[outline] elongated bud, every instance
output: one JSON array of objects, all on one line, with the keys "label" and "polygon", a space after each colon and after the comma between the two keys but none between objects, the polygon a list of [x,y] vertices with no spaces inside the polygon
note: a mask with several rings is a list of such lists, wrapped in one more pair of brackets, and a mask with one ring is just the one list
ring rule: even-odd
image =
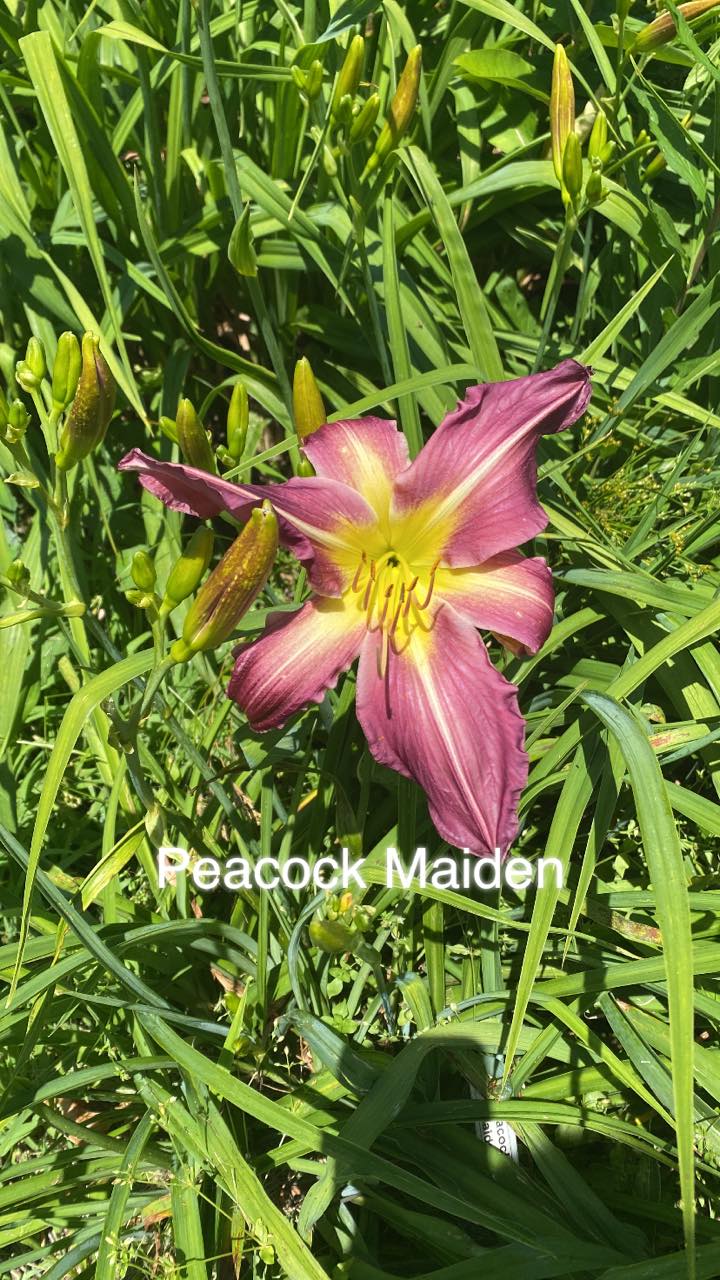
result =
[{"label": "elongated bud", "polygon": [[336,84],[331,105],[331,113],[335,120],[341,113],[341,104],[344,98],[350,97],[351,105],[359,86],[363,70],[365,51],[365,43],[362,35],[356,35],[349,44]]},{"label": "elongated bud", "polygon": [[83,336],[81,373],[75,394],[60,436],[60,450],[55,459],[57,466],[62,470],[68,470],[90,454],[102,441],[113,411],[115,401],[116,385],[109,368],[99,348],[99,337],[87,331]]},{"label": "elongated bud", "polygon": [[185,549],[174,565],[167,579],[163,604],[165,611],[169,612],[195,592],[208,568],[212,556],[214,544],[214,535],[212,529],[202,525],[194,532]]},{"label": "elongated bud", "polygon": [[556,43],[553,67],[550,102],[550,121],[552,160],[556,176],[560,182],[563,176],[563,158],[568,137],[574,130],[575,106],[575,97],[572,77],[565,49],[562,45]]},{"label": "elongated bud", "polygon": [[253,510],[248,523],[199,590],[186,615],[181,639],[172,646],[171,657],[177,662],[185,661],[196,653],[216,647],[229,637],[266,583],[274,562],[278,545],[278,528],[277,519],[270,503],[265,500],[260,507]]},{"label": "elongated bud", "polygon": [[310,102],[314,101],[319,95],[322,89],[323,73],[323,66],[322,62],[318,60],[314,60],[306,74],[305,93]]},{"label": "elongated bud", "polygon": [[600,171],[595,169],[589,176],[586,186],[586,198],[589,203],[594,205],[598,203],[603,199],[605,194]]},{"label": "elongated bud", "polygon": [[78,385],[81,367],[81,351],[79,342],[74,333],[67,331],[59,336],[52,374],[52,395],[53,409],[59,413],[64,411],[72,401]]},{"label": "elongated bud", "polygon": [[228,257],[232,265],[239,274],[246,277],[257,277],[257,260],[254,248],[252,231],[250,225],[250,206],[248,202],[244,208],[234,227],[228,247]]},{"label": "elongated bud", "polygon": [[163,434],[175,444],[179,444],[176,425],[175,421],[165,415],[161,415],[159,419],[159,425]]},{"label": "elongated bud", "polygon": [[11,445],[19,443],[22,439],[29,423],[30,417],[24,404],[20,399],[13,399],[8,408],[7,423],[4,430],[4,440]]},{"label": "elongated bud", "polygon": [[16,369],[16,379],[19,385],[26,391],[38,390],[47,370],[45,355],[43,345],[35,336],[31,336],[28,342],[25,359],[18,362]]},{"label": "elongated bud", "polygon": [[243,454],[247,438],[249,422],[249,405],[247,389],[243,381],[238,381],[234,386],[228,411],[226,435],[228,451],[233,461],[238,461]]},{"label": "elongated bud", "polygon": [[361,939],[356,930],[350,929],[339,920],[315,920],[310,923],[308,930],[311,942],[321,950],[329,954],[338,954],[344,952],[352,952],[357,944]]},{"label": "elongated bud", "polygon": [[603,163],[603,155],[608,142],[607,117],[603,111],[599,111],[595,119],[588,144],[588,157],[591,162],[597,160]]},{"label": "elongated bud", "polygon": [[[676,33],[674,18],[669,11],[665,11],[638,32],[629,50],[634,53],[647,53],[671,41]],[[689,3],[683,3],[678,6],[678,11],[687,22],[716,7],[720,0],[689,0]]]},{"label": "elongated bud", "polygon": [[305,356],[296,362],[293,381],[293,407],[296,429],[300,439],[304,439],[325,423],[327,419],[325,407],[309,361]]},{"label": "elongated bud", "polygon": [[355,145],[367,138],[374,128],[380,109],[380,95],[374,92],[365,102],[355,117],[351,126],[349,136],[350,146]]},{"label": "elongated bud", "polygon": [[136,587],[146,592],[153,591],[156,580],[156,570],[152,559],[146,551],[140,549],[134,553],[131,566],[131,576]]},{"label": "elongated bud", "polygon": [[564,187],[572,201],[576,201],[582,189],[583,177],[582,158],[580,142],[576,134],[572,132],[567,138],[563,155],[562,182]]},{"label": "elongated bud", "polygon": [[214,473],[216,469],[214,454],[206,432],[190,400],[184,397],[179,403],[176,419],[177,437],[183,457],[188,464],[199,469]]},{"label": "elongated bud", "polygon": [[421,79],[422,57],[422,48],[418,45],[409,54],[390,107],[387,118],[363,173],[363,179],[371,174],[394,149],[407,131],[415,112],[418,100]]}]

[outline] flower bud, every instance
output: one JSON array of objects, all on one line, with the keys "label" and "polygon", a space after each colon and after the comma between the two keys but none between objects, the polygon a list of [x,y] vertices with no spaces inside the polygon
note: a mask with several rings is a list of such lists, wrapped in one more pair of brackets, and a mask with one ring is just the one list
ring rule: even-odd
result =
[{"label": "flower bud", "polygon": [[362,35],[356,35],[349,44],[341,69],[338,76],[332,100],[331,111],[333,119],[337,119],[344,98],[349,97],[352,105],[352,101],[356,95],[362,74],[365,52],[365,44]]},{"label": "flower bud", "polygon": [[586,199],[591,204],[597,204],[603,199],[605,194],[600,172],[594,170],[589,177],[586,186]]},{"label": "flower bud", "polygon": [[176,428],[179,445],[184,458],[189,465],[215,474],[216,468],[214,454],[207,434],[190,400],[184,397],[179,403],[176,419]]},{"label": "flower bud", "polygon": [[159,416],[159,425],[163,434],[174,443],[179,444],[176,425],[175,421],[165,415]]},{"label": "flower bud", "polygon": [[314,60],[306,74],[305,83],[305,94],[310,102],[314,101],[319,95],[322,89],[323,73],[323,64],[318,60]]},{"label": "flower bud", "polygon": [[6,576],[8,580],[17,591],[25,594],[28,590],[30,586],[30,571],[24,562],[18,558],[13,561],[8,567],[6,572]]},{"label": "flower bud", "polygon": [[214,535],[212,530],[204,525],[194,531],[185,549],[174,565],[167,580],[163,605],[167,613],[172,610],[196,590],[208,567],[211,559],[214,545]]},{"label": "flower bud", "polygon": [[4,438],[9,445],[17,444],[22,440],[30,420],[30,416],[23,402],[16,398],[10,404],[8,408],[7,424],[4,433]]},{"label": "flower bud", "polygon": [[572,201],[576,201],[582,189],[583,175],[582,157],[580,142],[576,134],[572,132],[567,138],[563,155],[562,176],[562,183]]},{"label": "flower bud", "polygon": [[350,929],[340,921],[324,919],[311,921],[308,930],[311,942],[321,950],[329,954],[336,954],[353,951],[358,940],[359,936],[356,931]]},{"label": "flower bud", "polygon": [[409,54],[394,96],[384,125],[365,167],[363,178],[370,175],[394,149],[407,131],[414,115],[418,101],[421,77],[422,49],[418,44]]},{"label": "flower bud", "polygon": [[22,389],[29,392],[38,390],[47,370],[45,355],[43,345],[35,336],[31,336],[28,342],[25,359],[18,362],[16,368],[16,379]]},{"label": "flower bud", "polygon": [[[630,48],[631,53],[647,53],[671,41],[676,33],[674,18],[669,11],[665,11],[638,32]],[[690,21],[715,7],[720,0],[689,0],[689,2],[678,5],[678,11],[686,21]]]},{"label": "flower bud", "polygon": [[555,174],[559,181],[563,181],[563,159],[567,140],[574,130],[575,106],[575,97],[572,77],[565,49],[562,45],[556,43],[552,74],[550,105],[550,123],[552,158]]},{"label": "flower bud", "polygon": [[380,109],[380,95],[374,92],[364,103],[355,117],[351,126],[349,136],[350,145],[354,145],[368,137],[375,125]]},{"label": "flower bud", "polygon": [[228,452],[233,461],[237,462],[243,454],[247,438],[249,422],[249,405],[247,389],[243,381],[239,380],[234,386],[228,411],[226,434]]},{"label": "flower bud", "polygon": [[300,439],[304,439],[315,431],[327,421],[326,410],[309,361],[305,356],[296,362],[293,381],[293,409],[297,433]]},{"label": "flower bud", "polygon": [[81,354],[80,345],[74,333],[67,331],[61,334],[58,340],[52,375],[52,395],[53,409],[58,413],[65,411],[75,395],[80,375],[81,365]]},{"label": "flower bud", "polygon": [[316,474],[314,467],[308,458],[302,453],[297,471],[297,475],[304,478],[314,477]]},{"label": "flower bud", "polygon": [[170,653],[175,662],[184,662],[196,653],[216,647],[228,638],[265,585],[273,565],[278,547],[278,522],[271,505],[267,500],[253,510],[247,524],[201,587],[185,617],[181,639],[172,646]]},{"label": "flower bud", "polygon": [[156,579],[156,570],[152,559],[146,551],[139,550],[134,553],[131,566],[131,576],[136,587],[146,592],[152,592],[154,588]]},{"label": "flower bud", "polygon": [[588,156],[591,162],[598,159],[602,164],[602,157],[608,142],[607,117],[603,111],[599,111],[595,118],[588,145]]},{"label": "flower bud", "polygon": [[56,464],[61,470],[69,470],[88,455],[102,442],[114,408],[116,386],[109,368],[99,348],[99,338],[90,332],[83,335],[81,371],[77,388],[60,436],[60,450],[55,458]]},{"label": "flower bud", "polygon": [[240,275],[247,277],[257,277],[257,260],[254,248],[252,231],[250,225],[250,203],[247,203],[244,208],[234,227],[228,247],[228,257],[231,264]]}]

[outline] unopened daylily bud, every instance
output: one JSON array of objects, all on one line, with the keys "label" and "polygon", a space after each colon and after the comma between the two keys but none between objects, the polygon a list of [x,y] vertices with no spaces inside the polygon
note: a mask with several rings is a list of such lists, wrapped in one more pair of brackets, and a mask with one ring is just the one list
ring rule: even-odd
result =
[{"label": "unopened daylily bud", "polygon": [[350,98],[351,106],[361,79],[365,53],[365,43],[362,35],[356,35],[349,44],[337,81],[333,96],[331,108],[332,115],[335,120],[341,112],[341,104],[346,97]]},{"label": "unopened daylily bud", "polygon": [[597,204],[604,198],[604,189],[600,172],[594,170],[589,177],[586,186],[586,195],[587,201],[591,204]]},{"label": "unopened daylily bud", "polygon": [[[647,53],[671,41],[676,33],[674,18],[669,11],[665,11],[638,32],[631,46],[631,53]],[[720,0],[689,0],[689,2],[678,5],[678,11],[685,20],[689,21],[702,15],[718,5]]]},{"label": "unopened daylily bud", "polygon": [[305,356],[296,362],[293,381],[293,409],[297,434],[303,440],[325,423],[327,419],[325,407],[309,361]]},{"label": "unopened daylily bud", "polygon": [[26,592],[30,585],[30,571],[24,562],[18,558],[13,561],[8,567],[6,573],[7,579],[18,592]]},{"label": "unopened daylily bud", "polygon": [[321,950],[329,954],[337,954],[354,950],[356,944],[360,939],[357,931],[349,929],[342,921],[325,919],[320,921],[311,921],[308,931],[312,943]]},{"label": "unopened daylily bud", "polygon": [[265,585],[273,565],[278,548],[278,522],[271,505],[267,500],[252,511],[249,521],[199,590],[186,615],[181,638],[171,648],[171,657],[177,662],[187,661],[193,654],[216,647],[228,638]]},{"label": "unopened daylily bud", "polygon": [[310,102],[314,101],[318,96],[322,88],[323,74],[323,64],[318,60],[314,60],[306,74],[305,93]]},{"label": "unopened daylily bud", "polygon": [[368,137],[375,125],[380,109],[380,94],[374,93],[366,100],[353,120],[349,135],[349,144],[354,145]]},{"label": "unopened daylily bud", "polygon": [[208,436],[190,400],[184,397],[179,402],[175,425],[179,445],[184,458],[189,465],[215,474],[216,468],[215,459]]},{"label": "unopened daylily bud", "polygon": [[30,420],[30,416],[23,402],[16,398],[10,404],[8,408],[7,421],[4,433],[5,440],[9,445],[17,444],[23,437]]},{"label": "unopened daylily bud", "polygon": [[99,348],[99,337],[87,331],[83,336],[81,373],[75,394],[60,436],[60,449],[55,459],[57,466],[62,470],[68,470],[90,454],[102,441],[113,411],[115,401],[116,385],[109,368]]},{"label": "unopened daylily bud", "polygon": [[598,159],[602,164],[602,157],[608,141],[607,118],[603,111],[599,111],[596,116],[590,136],[588,146],[588,156],[591,162]]},{"label": "unopened daylily bud", "polygon": [[562,176],[562,184],[572,201],[576,201],[582,189],[583,175],[581,147],[580,142],[576,134],[572,132],[567,138],[563,155]]},{"label": "unopened daylily bud", "polygon": [[65,331],[59,336],[52,374],[52,396],[53,408],[57,413],[64,412],[71,403],[75,395],[80,375],[81,365],[81,350],[77,337],[71,331]]},{"label": "unopened daylily bud", "polygon": [[254,248],[252,231],[250,225],[250,206],[248,202],[243,210],[234,227],[228,247],[228,257],[232,265],[239,274],[246,277],[257,277],[257,258]]},{"label": "unopened daylily bud", "polygon": [[654,156],[645,169],[643,176],[643,180],[648,181],[652,181],[667,169],[667,160],[664,154],[660,152]]},{"label": "unopened daylily bud", "polygon": [[175,421],[165,415],[161,415],[159,419],[159,425],[163,434],[174,443],[178,443],[177,431]]},{"label": "unopened daylily bud", "polygon": [[214,535],[212,529],[202,525],[194,532],[185,549],[174,565],[168,577],[163,605],[168,613],[195,592],[209,565],[214,547]]},{"label": "unopened daylily bud", "polygon": [[241,458],[246,444],[249,422],[249,405],[247,389],[244,383],[240,380],[234,386],[228,411],[226,435],[227,449],[233,461],[237,461]]},{"label": "unopened daylily bud", "polygon": [[25,359],[18,362],[16,369],[16,380],[23,389],[29,392],[38,389],[47,371],[44,349],[41,342],[35,336],[31,336],[28,342]]},{"label": "unopened daylily bud", "polygon": [[394,149],[407,131],[414,115],[418,101],[421,78],[422,50],[418,44],[409,54],[390,107],[387,118],[365,167],[363,178],[371,174],[386,158]]},{"label": "unopened daylily bud", "polygon": [[567,139],[574,132],[575,99],[572,75],[564,47],[556,43],[552,74],[550,105],[550,123],[552,158],[555,174],[560,182],[563,178],[563,161]]},{"label": "unopened daylily bud", "polygon": [[145,550],[138,550],[134,554],[131,566],[131,575],[135,586],[146,592],[153,591],[156,579],[156,571],[152,558]]}]

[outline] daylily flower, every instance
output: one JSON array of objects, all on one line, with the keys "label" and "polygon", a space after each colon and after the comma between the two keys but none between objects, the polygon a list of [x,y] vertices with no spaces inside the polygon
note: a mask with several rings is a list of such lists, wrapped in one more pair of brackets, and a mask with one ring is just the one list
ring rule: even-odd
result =
[{"label": "daylily flower", "polygon": [[470,389],[464,401],[442,423],[413,462],[409,462],[406,440],[394,422],[372,417],[323,425],[302,444],[317,475],[264,485],[237,485],[195,468],[156,461],[135,449],[122,460],[120,469],[137,470],[142,484],[172,509],[206,518],[226,511],[243,520],[252,507],[267,497],[278,516],[283,540],[304,564],[314,595],[298,612],[274,614],[261,637],[239,649],[228,691],[256,730],[270,730],[324,695],[359,655],[356,710],[374,758],[421,784],[437,831],[451,844],[484,856],[506,851],[517,832],[517,802],[527,777],[524,728],[515,689],[492,665],[478,629],[495,634],[515,653],[536,652],[548,635],[553,619],[552,577],[544,558],[524,558],[515,548],[540,532],[548,521],[537,500],[535,452],[539,436],[569,427],[585,411],[590,395],[589,371],[571,359],[546,373]]}]

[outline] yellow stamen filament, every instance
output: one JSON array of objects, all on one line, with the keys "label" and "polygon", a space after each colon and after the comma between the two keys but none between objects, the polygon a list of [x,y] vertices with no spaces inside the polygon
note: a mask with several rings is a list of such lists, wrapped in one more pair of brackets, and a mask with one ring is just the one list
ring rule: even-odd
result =
[{"label": "yellow stamen filament", "polygon": [[[418,626],[427,631],[432,625],[432,618],[425,615],[434,595],[438,560],[427,570],[417,573],[398,551],[388,550],[376,559],[368,560],[367,554],[363,552],[354,575],[350,590],[360,597],[362,611],[366,616],[366,625],[370,632],[381,631],[381,644],[378,653],[378,668],[380,676],[385,677],[390,651],[400,653],[409,643],[412,633]],[[423,599],[417,596],[418,585],[425,589]]]}]

